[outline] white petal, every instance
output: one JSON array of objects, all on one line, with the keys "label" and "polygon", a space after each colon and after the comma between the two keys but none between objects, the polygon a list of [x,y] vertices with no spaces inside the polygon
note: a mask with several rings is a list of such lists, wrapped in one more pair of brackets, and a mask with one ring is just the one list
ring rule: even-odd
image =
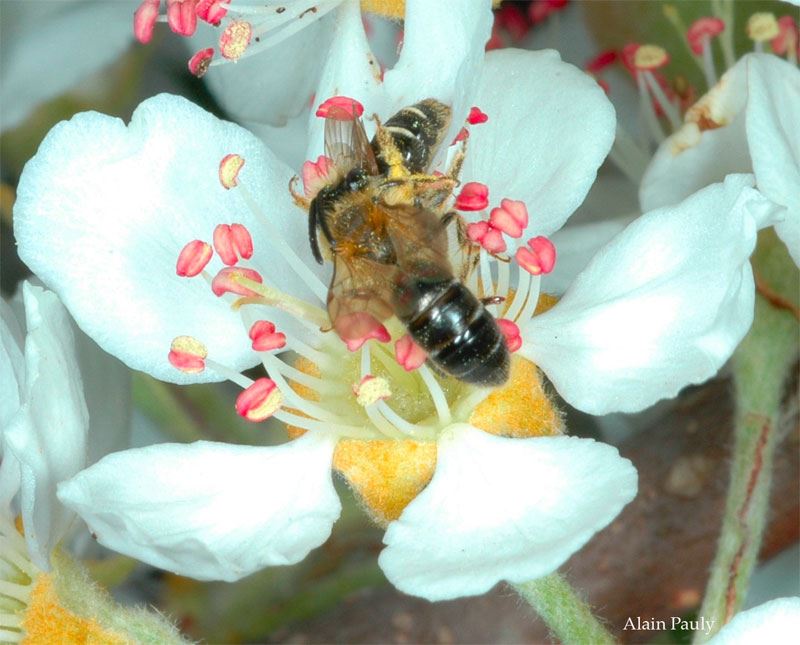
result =
[{"label": "white petal", "polygon": [[[254,239],[255,254],[250,264],[270,281],[300,297],[314,298],[271,245],[266,217],[280,230],[290,246],[311,263],[305,214],[291,203],[287,187],[292,173],[247,130],[218,119],[180,97],[162,95],[141,103],[127,129],[120,120],[87,112],[55,127],[22,173],[15,210],[15,231],[22,259],[60,295],[82,329],[104,349],[129,365],[162,379],[177,382],[220,380],[212,370],[193,376],[181,374],[165,360],[173,337],[190,334],[207,345],[210,358],[236,369],[248,368],[256,361],[238,313],[231,310],[225,300],[215,297],[202,277],[180,279],[175,272],[176,259],[184,245],[195,238],[210,242],[216,224],[238,222],[248,227]],[[246,158],[239,179],[264,212],[254,213],[246,206],[240,189],[224,190],[218,179],[219,160],[232,151]],[[292,319],[272,312],[267,316],[293,332]],[[212,275],[223,266],[216,256],[206,269]]]},{"label": "white petal", "polygon": [[480,87],[473,103],[489,116],[488,122],[471,128],[463,181],[481,181],[489,186],[491,206],[497,205],[502,197],[525,201],[530,215],[530,226],[520,241],[508,240],[512,249],[532,236],[549,235],[558,230],[584,199],[613,143],[615,132],[615,111],[597,82],[577,68],[561,61],[557,52],[549,50],[536,52],[505,49],[490,52],[487,56]]},{"label": "white petal", "polygon": [[748,645],[754,643],[776,643],[790,642],[800,631],[800,598],[793,597],[775,599],[752,609],[740,613],[721,629],[717,635],[709,641],[709,645]]},{"label": "white petal", "polygon": [[11,308],[4,300],[0,299],[0,440],[2,436],[2,432],[9,420],[20,407],[25,381],[25,373],[23,353],[24,335],[18,321]]},{"label": "white petal", "polygon": [[753,317],[754,286],[749,257],[755,245],[757,228],[770,222],[776,207],[752,187],[752,175],[730,175],[723,184],[714,184],[677,205],[653,211],[638,218],[596,255],[555,307],[532,320],[522,332],[525,343],[520,351],[542,367],[561,395],[575,407],[593,414],[637,411],[663,398],[674,396],[685,385],[702,382],[717,373],[749,328]]},{"label": "white petal", "polygon": [[24,282],[23,290],[27,327],[25,347],[25,362],[26,376],[21,409],[11,420],[4,434],[6,448],[19,463],[20,481],[19,503],[31,556],[39,567],[48,569],[49,555],[55,545],[64,535],[75,515],[56,500],[56,485],[74,475],[85,466],[88,416],[82,393],[82,383],[75,356],[70,320],[65,310],[54,294]]},{"label": "white petal", "polygon": [[747,137],[758,189],[770,199],[788,209],[784,222],[776,225],[776,231],[786,244],[796,264],[800,265],[800,71],[796,66],[771,55],[748,56],[749,95],[746,116]]},{"label": "white petal", "polygon": [[20,122],[40,103],[63,93],[94,72],[108,65],[124,52],[133,39],[132,20],[133,5],[103,1],[12,1],[4,0],[3,5],[3,17],[0,38],[3,43],[3,55],[0,59],[0,71],[3,81],[0,85],[0,100],[3,106],[2,129],[12,128]]},{"label": "white petal", "polygon": [[398,520],[390,524],[383,541],[387,544],[378,561],[390,581],[402,591],[434,601],[484,593],[501,580],[520,583],[552,573],[601,529],[606,526],[637,493],[637,476],[633,465],[611,446],[575,437],[512,439],[495,436],[463,424],[451,427],[440,439],[436,470],[430,484],[406,508]]},{"label": "white petal", "polygon": [[111,454],[59,487],[59,498],[84,518],[100,544],[166,570],[202,580],[236,580],[266,566],[294,564],[326,540],[342,508],[332,484],[331,464],[335,441],[329,437],[309,433],[280,447],[259,448],[208,442],[188,444],[165,444]]}]

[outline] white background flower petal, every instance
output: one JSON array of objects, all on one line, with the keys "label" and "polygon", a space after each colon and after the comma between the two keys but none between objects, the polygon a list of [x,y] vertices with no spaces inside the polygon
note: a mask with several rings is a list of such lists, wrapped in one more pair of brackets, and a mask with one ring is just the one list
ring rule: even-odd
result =
[{"label": "white background flower petal", "polygon": [[432,481],[389,527],[383,540],[387,544],[378,561],[391,582],[404,592],[434,601],[483,593],[502,580],[520,583],[551,573],[617,515],[636,494],[638,480],[633,465],[610,446],[585,439],[566,437],[512,439],[494,436],[464,424],[451,427],[440,440],[436,470]]},{"label": "white background flower petal", "polygon": [[11,419],[4,433],[5,450],[12,454],[19,467],[19,504],[31,557],[40,568],[49,569],[49,555],[56,543],[65,535],[74,515],[60,504],[56,497],[56,484],[71,477],[84,467],[86,462],[86,438],[89,420],[83,397],[81,377],[75,356],[71,324],[65,309],[54,294],[24,282],[23,291],[27,331],[25,343],[25,378],[20,409]]},{"label": "white background flower petal", "polygon": [[202,580],[237,580],[263,567],[296,563],[325,541],[342,508],[332,484],[331,463],[335,442],[329,437],[309,434],[278,447],[259,448],[208,442],[188,444],[164,444],[112,454],[59,487],[59,498],[84,518],[100,544],[166,570]]},{"label": "white background flower petal", "polygon": [[[93,113],[83,113],[53,129],[22,174],[15,209],[15,231],[22,259],[60,295],[82,329],[103,348],[131,366],[165,380],[183,382],[220,379],[211,370],[189,377],[174,369],[166,359],[171,340],[178,335],[195,336],[207,345],[211,359],[241,370],[256,362],[239,315],[213,294],[203,278],[178,278],[174,267],[181,248],[194,238],[210,241],[216,224],[238,222],[250,228],[256,252],[251,263],[266,279],[300,297],[314,298],[270,244],[273,237],[265,226],[267,217],[309,264],[314,264],[308,247],[306,214],[291,203],[287,186],[292,173],[247,130],[222,121],[179,97],[162,95],[141,103],[127,129],[120,120]],[[239,178],[264,212],[254,213],[246,207],[239,189],[224,190],[218,180],[218,162],[231,151],[242,155],[246,162]],[[268,311],[267,316],[292,333],[291,318]],[[216,256],[207,269],[212,275],[223,266]]]},{"label": "white background flower petal", "polygon": [[491,206],[496,206],[503,197],[525,201],[530,214],[530,224],[522,241],[508,240],[512,250],[532,236],[549,235],[558,230],[584,199],[613,143],[615,132],[614,109],[595,80],[577,68],[561,61],[557,52],[551,50],[536,52],[506,49],[487,53],[480,86],[473,103],[489,116],[488,122],[471,127],[463,181],[479,181],[489,185]]},{"label": "white background flower petal", "polygon": [[740,613],[733,618],[714,638],[709,641],[709,645],[747,645],[751,643],[781,643],[789,641],[800,632],[800,598],[791,597],[772,600],[752,609]]},{"label": "white background flower petal", "polygon": [[520,351],[542,368],[562,396],[575,407],[593,414],[636,411],[674,394],[687,384],[701,382],[714,375],[735,349],[753,321],[754,286],[749,257],[755,245],[757,228],[768,222],[775,206],[754,189],[752,175],[730,175],[723,184],[713,184],[679,204],[645,214],[636,220],[597,254],[555,307],[532,320],[521,333],[525,344]]}]

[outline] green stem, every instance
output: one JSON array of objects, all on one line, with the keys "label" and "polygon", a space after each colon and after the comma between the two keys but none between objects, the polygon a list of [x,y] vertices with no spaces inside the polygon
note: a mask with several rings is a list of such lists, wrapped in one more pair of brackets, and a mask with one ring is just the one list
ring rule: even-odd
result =
[{"label": "green stem", "polygon": [[705,642],[732,618],[742,605],[759,552],[768,509],[774,451],[782,437],[778,423],[780,405],[785,383],[797,352],[797,325],[792,315],[774,307],[758,296],[753,327],[734,356],[733,367],[736,402],[735,436],[729,488],[718,547],[700,614],[712,627],[710,634],[695,633],[695,643]]},{"label": "green stem", "polygon": [[533,608],[542,618],[559,641],[567,645],[574,644],[601,645],[614,643],[615,639],[592,613],[589,607],[561,575],[554,573],[549,576],[525,583],[513,585],[516,590]]}]

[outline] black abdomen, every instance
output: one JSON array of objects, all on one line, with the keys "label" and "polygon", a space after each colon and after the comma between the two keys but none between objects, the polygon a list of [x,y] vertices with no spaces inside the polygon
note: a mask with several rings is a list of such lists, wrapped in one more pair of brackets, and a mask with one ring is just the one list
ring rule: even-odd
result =
[{"label": "black abdomen", "polygon": [[[395,145],[402,155],[407,169],[413,173],[422,173],[428,168],[432,157],[447,128],[450,116],[450,108],[434,99],[426,99],[399,111],[383,124],[383,128],[390,134]],[[379,171],[383,174],[387,173],[388,167],[381,157],[381,151],[374,139],[372,143],[377,158]]]},{"label": "black abdomen", "polygon": [[397,315],[406,326],[412,339],[428,353],[430,360],[444,371],[460,380],[477,385],[496,386],[506,382],[510,372],[510,357],[504,338],[493,317],[469,289],[453,278],[446,280],[415,280],[413,285],[405,285],[398,295],[403,302],[395,302]]}]

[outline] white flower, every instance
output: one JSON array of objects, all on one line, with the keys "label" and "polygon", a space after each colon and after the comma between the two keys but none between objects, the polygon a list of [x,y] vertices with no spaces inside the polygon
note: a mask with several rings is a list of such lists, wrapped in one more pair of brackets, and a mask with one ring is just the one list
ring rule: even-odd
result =
[{"label": "white flower", "polygon": [[710,645],[747,645],[753,643],[776,643],[790,642],[800,630],[800,598],[794,597],[789,597],[772,600],[752,609],[739,613],[709,641]]},{"label": "white flower", "polygon": [[775,225],[776,231],[787,246],[795,262],[800,264],[800,72],[795,65],[770,54],[749,54],[741,58],[700,101],[687,111],[684,125],[661,144],[643,178],[640,193],[641,206],[646,210],[677,202],[705,186],[720,180],[730,173],[754,172],[757,187],[766,197],[786,209],[783,221]]},{"label": "white flower", "polygon": [[[618,513],[636,492],[636,471],[610,447],[588,440],[558,436],[560,424],[532,368],[495,393],[437,379],[427,365],[407,374],[380,342],[349,353],[336,335],[321,333],[327,289],[309,251],[306,214],[293,204],[286,187],[293,173],[253,136],[175,97],[161,96],[140,105],[129,126],[95,113],[83,114],[54,128],[21,178],[14,220],[22,258],[62,296],[84,330],[134,368],[177,383],[231,379],[245,387],[238,410],[252,419],[271,415],[305,434],[280,447],[252,448],[206,442],[156,446],[111,455],[61,487],[60,498],[88,521],[101,543],[167,569],[202,579],[235,580],[264,566],[295,563],[326,539],[340,509],[329,472],[334,461],[369,504],[378,479],[387,479],[378,496],[408,484],[410,503],[383,517],[389,523],[380,564],[397,588],[432,600],[481,593],[502,579],[520,582],[552,572]],[[745,333],[752,317],[753,287],[748,261],[757,231],[773,214],[747,176],[734,176],[680,204],[643,216],[600,252],[555,307],[529,320],[539,299],[539,279],[481,254],[483,290],[509,298],[507,315],[521,326],[522,355],[540,363],[568,402],[586,411],[637,410],[715,373]],[[533,212],[522,238],[508,240],[512,251],[530,236],[547,236],[558,230],[583,199],[614,137],[614,112],[595,82],[550,52],[501,51],[482,57],[490,20],[488,8],[448,15],[440,3],[428,3],[429,19],[408,19],[403,56],[382,82],[370,67],[359,11],[345,5],[337,15],[336,41],[322,74],[320,95],[345,94],[385,118],[407,104],[433,96],[454,107],[453,133],[473,103],[490,116],[488,122],[472,128],[463,180],[485,182],[494,200],[506,197],[528,203]],[[242,269],[257,271],[266,286],[232,281],[216,255],[207,266],[221,284],[250,296],[232,309],[233,294],[215,297],[201,275],[191,279],[175,276],[176,257],[188,241],[209,239],[217,224],[242,224],[253,241],[253,257],[237,241]],[[270,341],[302,357],[293,364],[267,351],[255,351],[246,331],[267,318]],[[218,179],[219,160],[233,152],[245,160],[235,187],[225,190]],[[177,372],[166,358],[171,342],[181,336],[173,348],[197,373]],[[373,398],[360,404],[350,388],[362,378],[376,386]],[[262,362],[270,376],[253,383],[238,371]],[[311,120],[312,160],[321,152],[321,121]],[[492,419],[489,430],[521,439],[476,430],[478,411]],[[377,460],[353,458],[353,454],[385,449]],[[404,450],[400,464],[391,461],[393,447]],[[540,407],[521,410],[513,406],[531,400]]]}]

